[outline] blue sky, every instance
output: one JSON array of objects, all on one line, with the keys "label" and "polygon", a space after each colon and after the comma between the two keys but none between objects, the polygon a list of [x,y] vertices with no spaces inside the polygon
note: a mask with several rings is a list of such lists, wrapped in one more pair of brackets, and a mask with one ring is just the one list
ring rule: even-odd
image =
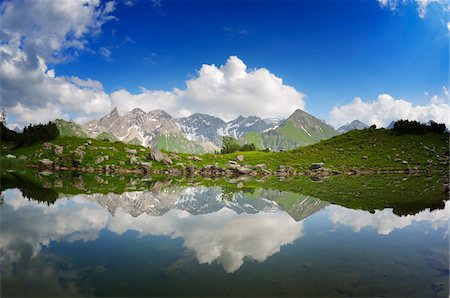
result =
[{"label": "blue sky", "polygon": [[[121,101],[143,103],[135,97],[146,92],[146,101],[154,100],[148,95],[155,90],[172,93],[174,88],[187,91],[186,80],[196,80],[203,64],[220,66],[225,64],[230,56],[237,56],[247,67],[247,72],[263,68],[299,92],[299,107],[336,125],[351,119],[361,108],[361,120],[382,124],[390,120],[381,117],[370,119],[371,109],[379,109],[384,97],[385,103],[394,105],[388,109],[392,118],[404,116],[400,111],[408,102],[410,110],[409,118],[432,117],[435,109],[419,117],[417,107],[429,107],[431,99],[441,111],[436,118],[448,117],[448,109],[449,34],[447,13],[449,2],[437,0],[426,6],[426,14],[420,15],[420,2],[387,0],[381,1],[193,1],[128,1],[114,2],[111,11],[106,11],[106,1],[93,6],[94,11],[102,11],[110,18],[86,27],[80,37],[73,38],[70,32],[62,35],[63,41],[82,41],[83,47],[62,44],[51,49],[51,55],[42,54],[48,69],[55,69],[56,78],[76,77],[82,80],[92,80],[102,84],[101,93],[115,106],[119,97],[115,92],[122,90]],[[99,109],[83,112],[63,108],[59,114],[71,118],[87,119],[103,112]],[[251,111],[238,110],[217,116],[234,117],[236,113],[251,114]],[[179,103],[179,109],[186,113],[195,112],[179,101],[168,99]],[[359,97],[366,105],[358,106],[354,97]],[[288,111],[277,111],[275,117],[284,116]],[[293,99],[285,102],[290,106],[295,104]],[[177,110],[176,103],[166,109]],[[26,38],[29,31],[23,30],[22,35]],[[19,5],[15,5],[14,10],[24,9]],[[64,58],[54,60],[55,54]],[[157,107],[157,100],[149,107]],[[216,104],[212,98],[208,105]],[[199,102],[192,99],[187,103]],[[41,42],[35,48],[43,47]],[[18,47],[27,50],[23,44]],[[8,41],[12,45],[10,33]],[[170,98],[174,94],[164,94]],[[269,116],[264,111],[261,116]]]}]

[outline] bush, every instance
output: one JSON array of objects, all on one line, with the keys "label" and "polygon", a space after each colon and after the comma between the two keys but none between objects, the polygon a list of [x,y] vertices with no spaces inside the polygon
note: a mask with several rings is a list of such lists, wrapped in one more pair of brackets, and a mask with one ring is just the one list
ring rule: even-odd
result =
[{"label": "bush", "polygon": [[232,153],[238,151],[255,151],[257,147],[253,144],[248,144],[240,145],[237,140],[233,138],[228,136],[224,136],[222,139],[222,148],[220,153],[223,154]]}]

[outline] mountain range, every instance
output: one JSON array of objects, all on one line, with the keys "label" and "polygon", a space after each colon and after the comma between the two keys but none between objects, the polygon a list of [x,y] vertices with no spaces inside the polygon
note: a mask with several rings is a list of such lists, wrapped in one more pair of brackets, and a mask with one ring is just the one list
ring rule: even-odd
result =
[{"label": "mountain range", "polygon": [[368,128],[369,126],[362,122],[358,120],[355,120],[350,123],[348,123],[338,128],[337,131],[340,135],[341,134],[348,132],[352,130],[360,130]]},{"label": "mountain range", "polygon": [[192,153],[196,154],[209,153],[220,150],[223,136],[230,136],[236,139],[241,143],[253,143],[259,149],[267,148],[273,151],[287,150],[302,146],[309,145],[334,136],[338,134],[333,127],[321,120],[299,109],[286,119],[282,120],[268,118],[264,119],[256,116],[244,117],[240,116],[231,121],[226,122],[219,118],[205,114],[195,113],[188,117],[175,118],[162,110],[154,110],[146,112],[138,108],[132,110],[121,116],[115,107],[110,113],[98,119],[80,125],[74,122],[69,122],[59,119],[55,121],[62,136],[68,136],[87,137],[134,144],[176,152]]}]

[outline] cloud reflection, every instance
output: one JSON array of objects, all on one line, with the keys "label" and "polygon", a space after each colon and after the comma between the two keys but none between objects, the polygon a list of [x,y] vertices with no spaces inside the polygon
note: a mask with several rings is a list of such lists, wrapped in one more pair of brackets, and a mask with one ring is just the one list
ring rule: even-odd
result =
[{"label": "cloud reflection", "polygon": [[265,209],[258,213],[238,213],[226,206],[215,212],[199,215],[195,215],[183,210],[173,209],[160,216],[154,216],[143,213],[135,217],[126,212],[121,208],[117,208],[114,216],[105,208],[90,200],[89,196],[80,196],[70,199],[64,198],[49,206],[24,199],[19,190],[7,190],[5,194],[5,204],[1,210],[1,219],[2,231],[0,241],[3,261],[9,255],[11,260],[17,258],[18,247],[26,245],[32,247],[34,256],[38,254],[43,246],[48,246],[51,241],[92,241],[97,239],[101,229],[107,229],[120,235],[128,231],[136,231],[142,235],[165,235],[175,238],[183,238],[185,247],[193,251],[200,263],[206,263],[210,264],[216,261],[222,264],[226,272],[233,272],[240,268],[246,258],[262,262],[275,253],[279,251],[281,246],[291,243],[302,235],[303,226],[302,222],[297,222],[285,212],[275,208]]},{"label": "cloud reflection", "polygon": [[333,224],[338,224],[350,227],[355,232],[359,232],[364,228],[372,228],[376,229],[377,233],[383,235],[387,235],[397,229],[402,229],[411,225],[415,222],[429,222],[432,229],[444,228],[448,227],[450,218],[450,201],[446,201],[444,209],[431,211],[430,208],[413,215],[399,216],[393,213],[393,209],[376,210],[374,214],[361,210],[353,210],[338,206],[333,206],[328,209],[330,214],[329,218]]}]

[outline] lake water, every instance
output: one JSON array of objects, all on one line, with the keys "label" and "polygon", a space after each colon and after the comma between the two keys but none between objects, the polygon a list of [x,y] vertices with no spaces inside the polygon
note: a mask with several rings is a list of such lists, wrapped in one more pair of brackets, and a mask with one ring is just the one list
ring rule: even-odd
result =
[{"label": "lake water", "polygon": [[[261,187],[248,191],[219,187],[197,182],[191,185],[173,185],[105,194],[82,193],[67,195],[58,190],[57,197],[51,200],[45,199],[46,191],[55,187],[46,185],[38,192],[30,183],[16,182],[17,189],[9,179],[2,187],[1,226],[0,248],[1,252],[1,296],[314,296],[392,296],[449,297],[449,231],[450,201],[443,202],[438,206],[413,207],[410,213],[402,209],[401,215],[392,208],[382,208],[368,211],[332,204],[309,195]],[[402,196],[403,191],[400,187],[395,196]],[[401,182],[409,177],[395,177]],[[366,197],[371,198],[369,189]]]}]

